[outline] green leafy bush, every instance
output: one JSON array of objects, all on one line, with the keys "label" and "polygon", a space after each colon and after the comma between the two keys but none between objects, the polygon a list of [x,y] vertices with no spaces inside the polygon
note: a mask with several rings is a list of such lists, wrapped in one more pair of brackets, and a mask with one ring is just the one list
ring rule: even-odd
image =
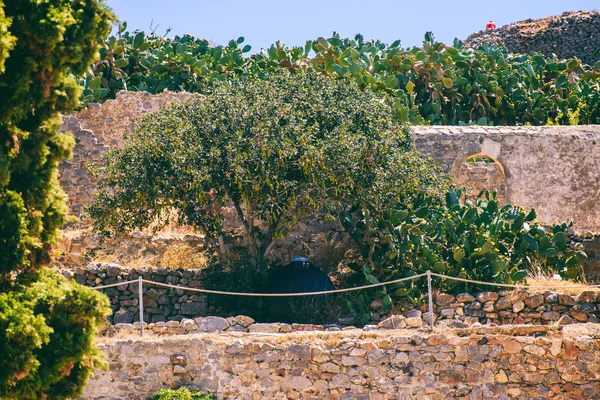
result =
[{"label": "green leafy bush", "polygon": [[250,265],[265,269],[269,253],[303,215],[321,211],[333,218],[349,219],[363,207],[375,210],[382,210],[423,191],[432,195],[442,193],[448,182],[432,161],[424,158],[413,148],[409,136],[388,102],[368,90],[361,90],[351,81],[329,79],[313,72],[292,75],[287,73],[273,75],[264,80],[237,80],[217,86],[206,99],[197,98],[146,117],[129,137],[124,149],[108,153],[106,169],[99,172],[104,181],[95,203],[89,209],[95,228],[108,234],[168,222],[174,211],[181,223],[202,230],[214,249],[218,249],[223,266],[228,263],[223,207],[230,204],[235,209],[239,224],[243,227],[243,242]]},{"label": "green leafy bush", "polygon": [[105,318],[110,312],[108,299],[102,294],[68,280],[53,272],[43,271],[35,282],[25,285],[16,285],[0,295],[0,399],[38,399],[42,398],[65,399],[76,397],[80,394],[86,380],[91,374],[94,368],[102,365],[98,351],[93,341],[101,324],[105,323]]},{"label": "green leafy bush", "polygon": [[68,157],[73,140],[69,135],[59,132],[60,113],[75,108],[79,103],[80,88],[76,79],[88,69],[98,48],[97,39],[108,34],[113,16],[103,2],[92,0],[83,1],[67,0],[0,0],[0,399],[66,399],[79,395],[86,379],[98,363],[97,350],[93,343],[99,325],[110,310],[105,296],[49,272],[40,269],[46,259],[66,214],[65,197],[58,184],[57,168],[60,161]]},{"label": "green leafy bush", "polygon": [[59,113],[76,107],[81,90],[75,78],[87,71],[98,49],[97,39],[109,34],[112,15],[101,1],[54,0],[41,2],[34,0],[4,0],[0,5],[0,215],[0,237],[9,236],[8,240],[0,240],[0,284],[9,271],[22,272],[44,259],[66,214],[65,196],[58,184],[57,170],[59,162],[69,156],[73,138],[57,130],[61,121]]},{"label": "green leafy bush", "polygon": [[406,49],[400,47],[400,40],[388,45],[379,41],[365,41],[360,34],[353,39],[337,36],[307,41],[305,46],[290,48],[279,42],[260,52],[244,57],[252,48],[244,43],[243,37],[230,41],[227,46],[211,46],[208,41],[186,35],[169,39],[140,32],[129,33],[122,27],[121,33],[104,40],[100,61],[93,66],[93,73],[82,80],[85,101],[97,101],[114,97],[118,90],[145,91],[156,93],[166,90],[206,93],[216,83],[235,77],[258,79],[277,71],[315,70],[332,78],[351,78],[361,87],[383,93],[394,99],[394,106],[403,121],[420,124],[544,125],[549,122],[560,124],[600,124],[600,61],[592,68],[583,65],[579,59],[560,60],[539,55],[513,55],[494,45],[484,44],[475,50],[462,48],[462,43],[456,40],[452,46],[435,41],[431,33],[427,33],[422,46]]},{"label": "green leafy bush", "polygon": [[[423,198],[409,205],[401,206],[375,217],[367,215],[357,223],[357,229],[361,232],[369,250],[365,257],[367,261],[363,267],[354,266],[357,273],[362,274],[369,283],[383,282],[419,274],[429,270],[445,275],[488,282],[513,284],[525,281],[528,270],[534,266],[568,279],[578,279],[584,253],[570,248],[566,235],[568,224],[552,226],[547,232],[535,219],[536,215],[534,209],[526,213],[521,207],[510,205],[500,207],[493,194],[481,194],[474,204],[466,200],[462,206],[459,202],[460,193],[453,190],[447,194],[446,204],[442,204],[436,199]],[[373,294],[383,299],[384,308],[389,310],[394,302],[407,297],[419,305],[427,285],[424,279],[389,285]],[[450,293],[469,292],[484,288],[473,284],[444,279],[434,278],[434,287]],[[365,306],[371,298],[364,293],[352,306],[355,313],[365,319]],[[487,290],[498,290],[492,286]]]},{"label": "green leafy bush", "polygon": [[215,399],[215,397],[203,391],[191,391],[187,388],[181,388],[177,389],[161,389],[151,400],[211,400]]}]

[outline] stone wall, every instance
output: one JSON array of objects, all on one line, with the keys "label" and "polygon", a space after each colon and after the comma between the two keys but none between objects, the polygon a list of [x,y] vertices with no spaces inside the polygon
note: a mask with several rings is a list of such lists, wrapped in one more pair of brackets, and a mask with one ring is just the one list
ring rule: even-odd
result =
[{"label": "stone wall", "polygon": [[[600,183],[598,179],[600,160],[600,126],[518,127],[418,127],[413,127],[413,134],[418,148],[435,159],[444,169],[460,179],[462,184],[461,166],[468,157],[477,154],[486,155],[498,161],[505,176],[507,201],[537,210],[542,223],[549,224],[573,219],[580,230],[600,231],[600,214],[595,206],[600,194]],[[95,191],[96,183],[85,170],[85,163],[97,164],[101,156],[108,148],[123,145],[123,134],[129,130],[135,120],[147,112],[153,112],[170,103],[188,99],[191,95],[186,93],[151,95],[146,92],[118,92],[116,99],[65,118],[63,129],[73,131],[77,142],[72,160],[62,163],[60,170],[61,184],[69,196],[69,204],[73,213],[78,216],[84,206],[89,203]],[[490,187],[500,186],[495,178]]]},{"label": "stone wall", "polygon": [[[116,264],[106,263],[91,263],[85,268],[77,268],[73,271],[69,270],[64,271],[65,275],[74,279],[79,283],[92,287],[134,280],[140,277],[157,282],[196,288],[201,288],[202,270],[195,270],[173,269],[167,267],[148,269],[126,269]],[[207,315],[207,301],[206,296],[193,292],[176,289],[145,285],[143,289],[144,315],[145,322],[154,322],[172,320],[177,320]],[[137,282],[125,285],[103,289],[102,292],[108,296],[114,314],[108,319],[112,323],[131,323],[139,320],[139,287]]]},{"label": "stone wall", "polygon": [[465,46],[474,48],[483,43],[496,43],[505,45],[509,52],[531,54],[540,52],[547,56],[555,54],[561,59],[577,57],[585,63],[592,65],[600,59],[600,13],[596,11],[588,11],[586,12],[566,12],[560,15],[534,20],[530,19],[509,24],[494,30],[483,30],[469,36],[465,41]]},{"label": "stone wall", "polygon": [[472,332],[467,336],[457,336],[457,332],[445,331],[442,335],[415,330],[397,330],[381,332],[312,332],[283,335],[205,334],[143,339],[106,339],[100,345],[100,349],[108,355],[109,371],[98,370],[88,382],[82,399],[146,399],[161,388],[187,386],[191,388],[208,390],[221,399],[373,399],[427,399],[436,400],[460,398],[479,399],[542,398],[569,399],[600,399],[600,376],[598,367],[600,360],[600,341],[597,331],[566,328],[562,331],[536,330],[537,337],[501,334],[487,331]]},{"label": "stone wall", "polygon": [[123,136],[132,128],[134,122],[146,114],[159,111],[162,107],[189,99],[193,94],[183,92],[179,94],[167,91],[155,96],[146,92],[136,92],[120,91],[114,100],[109,100],[101,104],[89,104],[87,109],[80,111],[73,115],[63,116],[62,130],[72,132],[76,142],[71,160],[63,161],[59,168],[61,186],[69,196],[68,204],[72,215],[80,216],[85,205],[89,204],[96,190],[97,182],[87,171],[86,165],[99,165],[103,155],[112,148],[123,146]]},{"label": "stone wall", "polygon": [[[549,290],[529,292],[521,289],[512,291],[486,292],[456,295],[441,294],[435,295],[434,320],[450,327],[466,327],[475,323],[490,324],[524,324],[545,325],[557,323],[566,324],[577,322],[600,323],[600,293],[588,290],[572,295]],[[163,333],[164,321],[179,321],[176,331],[183,333],[213,329],[203,328],[203,319],[192,319],[206,316],[211,310],[207,306],[207,298],[202,294],[178,289],[166,288],[144,284],[143,299],[145,312],[144,319],[145,323],[157,323],[157,333]],[[92,287],[138,279],[139,276],[152,281],[195,288],[202,288],[202,270],[192,270],[163,268],[145,269],[125,269],[115,264],[93,263],[84,268],[79,268],[74,272],[64,271],[78,282]],[[110,321],[115,324],[139,321],[138,282],[102,290],[110,299],[114,314]],[[421,319],[428,325],[428,306],[424,305],[417,309],[408,303],[401,316],[382,312],[382,304],[379,298],[370,305],[373,329],[391,327],[421,326]],[[320,328],[340,328],[355,323],[351,318],[341,318],[338,323]],[[236,324],[230,319],[221,318],[218,331],[228,330]],[[232,330],[251,330],[248,325],[238,328]],[[274,326],[272,332],[280,332]]]},{"label": "stone wall", "polygon": [[[545,225],[573,220],[578,230],[600,231],[600,211],[597,206],[600,193],[600,126],[583,126],[499,127],[475,126],[464,127],[444,126],[413,127],[413,135],[418,149],[434,158],[443,169],[456,177],[461,177],[461,165],[472,155],[482,155],[491,157],[501,165],[506,185],[506,201],[528,208],[534,208],[538,214],[538,220]],[[498,182],[490,181],[491,188]]]}]

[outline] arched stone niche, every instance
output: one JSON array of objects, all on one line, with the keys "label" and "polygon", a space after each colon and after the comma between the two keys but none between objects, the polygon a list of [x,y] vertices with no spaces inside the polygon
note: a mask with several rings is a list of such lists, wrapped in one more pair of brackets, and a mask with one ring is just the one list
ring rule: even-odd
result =
[{"label": "arched stone niche", "polygon": [[499,203],[505,205],[508,201],[508,191],[504,169],[501,163],[492,156],[482,153],[477,153],[464,158],[461,163],[454,168],[455,185],[459,188],[463,188],[467,190],[467,197],[473,199],[482,191],[496,192]]}]

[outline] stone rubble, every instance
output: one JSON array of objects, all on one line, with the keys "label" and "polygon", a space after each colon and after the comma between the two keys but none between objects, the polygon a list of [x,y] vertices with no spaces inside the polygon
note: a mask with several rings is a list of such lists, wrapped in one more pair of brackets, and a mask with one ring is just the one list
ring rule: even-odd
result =
[{"label": "stone rubble", "polygon": [[566,12],[560,15],[548,17],[536,20],[530,19],[513,23],[493,30],[483,30],[469,36],[464,43],[465,47],[475,48],[484,43],[494,43],[503,44],[511,53],[528,54],[542,53],[550,58],[554,53],[560,59],[577,57],[584,62],[592,66],[600,59],[600,55],[597,50],[600,46],[600,13],[596,11],[581,11],[579,12]]}]

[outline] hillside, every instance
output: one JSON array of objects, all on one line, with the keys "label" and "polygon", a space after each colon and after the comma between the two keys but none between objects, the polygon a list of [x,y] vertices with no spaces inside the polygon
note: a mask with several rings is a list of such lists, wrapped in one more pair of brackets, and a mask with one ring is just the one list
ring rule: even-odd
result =
[{"label": "hillside", "polygon": [[465,47],[475,48],[483,43],[496,43],[505,45],[510,52],[529,54],[540,52],[547,56],[555,54],[561,59],[577,57],[587,64],[592,65],[600,59],[600,11],[592,11],[566,12],[560,15],[547,17],[539,19],[529,19],[509,24],[494,30],[483,30],[469,36],[465,41]]}]

